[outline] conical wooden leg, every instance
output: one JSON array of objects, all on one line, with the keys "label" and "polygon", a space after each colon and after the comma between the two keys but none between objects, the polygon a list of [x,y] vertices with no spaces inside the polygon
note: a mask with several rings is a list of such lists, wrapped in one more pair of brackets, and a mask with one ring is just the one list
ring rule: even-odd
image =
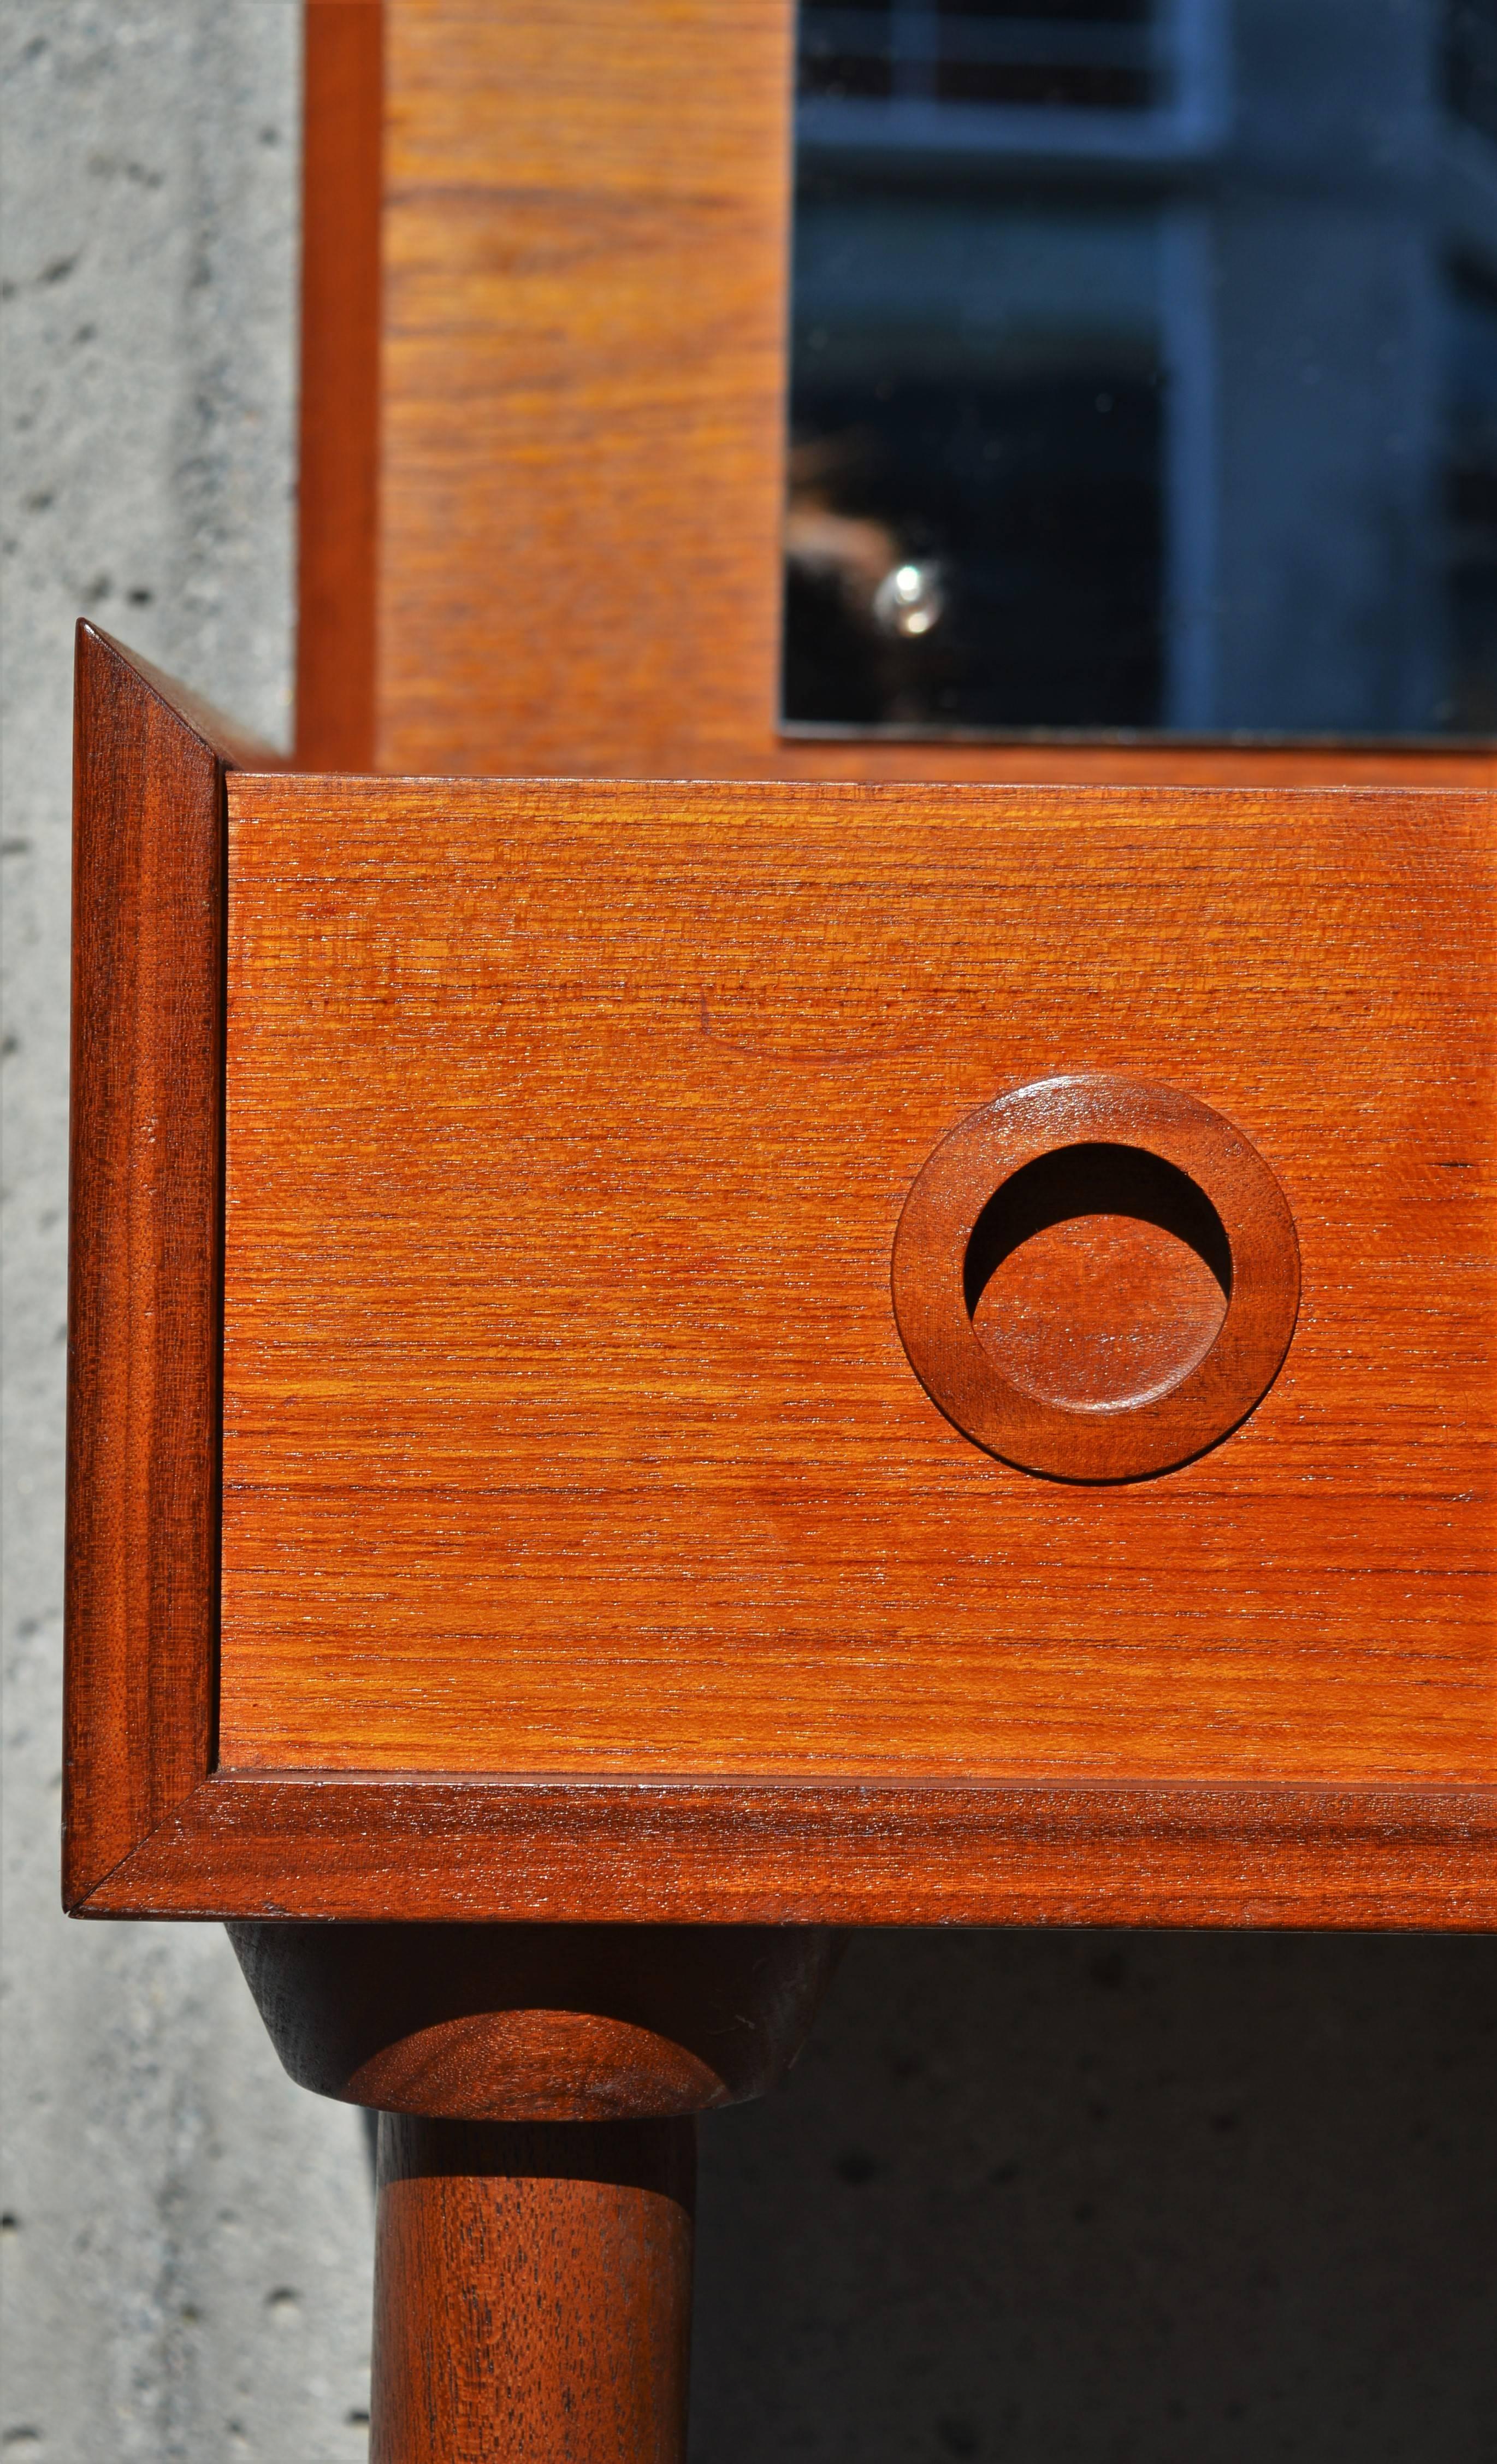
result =
[{"label": "conical wooden leg", "polygon": [[385,2114],[380,2121],[371,2464],[680,2464],[685,2454],[692,2276],[694,2120],[525,2125],[460,2123]]},{"label": "conical wooden leg", "polygon": [[838,1953],[838,1938],[815,1928],[447,1925],[237,1924],[229,1930],[284,2066],[304,2086],[381,2112],[370,2464],[682,2464],[685,2451],[696,2112],[765,2093],[796,2057]]}]

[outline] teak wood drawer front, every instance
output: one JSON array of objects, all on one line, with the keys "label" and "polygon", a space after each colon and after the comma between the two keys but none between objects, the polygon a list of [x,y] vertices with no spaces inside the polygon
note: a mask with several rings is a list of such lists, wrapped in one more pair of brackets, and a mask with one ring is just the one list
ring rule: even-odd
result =
[{"label": "teak wood drawer front", "polygon": [[[1468,795],[309,780],[231,775],[220,1762],[237,1771],[1148,1786],[1470,1788],[1494,1779],[1491,803]],[[1303,1273],[1297,1329],[1280,1375],[1238,1431],[1181,1468],[1119,1485],[1077,1485],[1010,1468],[943,1419],[911,1370],[891,1309],[890,1252],[910,1188],[942,1136],[1006,1089],[1073,1071],[1113,1071],[1197,1098],[1250,1140],[1288,1200]]]}]

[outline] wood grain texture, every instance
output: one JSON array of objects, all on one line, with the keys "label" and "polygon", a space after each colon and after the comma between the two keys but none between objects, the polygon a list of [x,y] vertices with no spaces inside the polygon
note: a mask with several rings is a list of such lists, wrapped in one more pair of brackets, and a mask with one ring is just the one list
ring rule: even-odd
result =
[{"label": "wood grain texture", "polygon": [[388,129],[385,175],[378,766],[387,769],[716,770],[768,737],[778,637],[778,585],[745,587],[743,540],[767,584],[778,558],[782,494],[791,13],[788,1],[639,0],[388,0]]},{"label": "wood grain texture", "polygon": [[1497,1924],[1497,1789],[1176,1786],[1128,1789],[1093,1782],[1068,1787],[613,1783],[577,1780],[522,1784],[427,1775],[397,1779],[225,1774],[206,1781],[92,1898],[80,1914],[572,1922],[891,1925],[938,1924],[1490,1929]]},{"label": "wood grain texture", "polygon": [[371,767],[375,736],[377,523],[380,424],[384,14],[381,0],[305,0],[304,41],[297,705],[297,759],[302,767],[359,770]]},{"label": "wood grain texture", "polygon": [[226,767],[236,759],[271,759],[191,695],[84,622],[77,643],[69,1289],[64,1889],[70,1903],[94,1886],[208,1772],[212,1757],[217,1609]]},{"label": "wood grain texture", "polygon": [[[554,1779],[202,1772],[207,1747],[192,1707],[211,1701],[211,1622],[141,1617],[104,1615],[85,1574],[139,1573],[165,1528],[135,1522],[144,1549],[127,1561],[103,1513],[113,1496],[97,1364],[85,1382],[87,1311],[74,1319],[75,1533],[69,1681],[73,1834],[70,1885],[89,1913],[681,1923],[931,1922],[1485,1926],[1497,1919],[1497,1795],[1489,1786],[1197,1783],[929,1785]],[[176,913],[167,894],[206,778],[155,699],[158,690],[189,709],[203,740],[245,758],[209,716],[90,637],[80,671],[80,974],[104,1034],[80,1041],[77,1134],[86,1159],[88,1106],[130,1082],[129,1037],[154,915]],[[1391,1029],[1389,1088],[1362,1087],[1344,1141],[1357,1166],[1385,1097],[1408,1114],[1428,1019],[1401,1062],[1398,1044],[1428,1000],[1431,952],[1454,981],[1473,950],[1488,951],[1481,881],[1457,895],[1444,831],[1471,834],[1473,807],[1421,798],[1389,812],[1376,799],[1325,799],[1346,826],[1337,842],[1310,846],[1304,800],[1275,806],[1281,840],[1305,853],[1304,886],[1340,882],[1336,912],[1364,913],[1376,966],[1338,993],[1318,907],[1300,900],[1297,974],[1273,988],[1302,1006],[1318,985],[1326,1047],[1333,1061],[1361,1011]],[[1408,1205],[1430,1186],[1421,1148],[1373,1139],[1373,1219],[1406,1232],[1420,1221],[1378,1212],[1389,1196]],[[1463,1045],[1442,1098],[1480,1121],[1480,1054]],[[1415,1241],[1412,1250],[1457,1273],[1483,1195],[1472,1182],[1460,1238]],[[156,1320],[149,1308],[129,1317],[132,1391],[147,1395]],[[1401,881],[1417,952],[1400,973],[1383,948],[1394,890]],[[782,1052],[792,1067],[845,1071],[850,1049],[824,1043]],[[1370,901],[1358,865],[1378,848],[1383,902]],[[1418,933],[1431,883],[1444,882],[1437,928]],[[120,1324],[96,1310],[118,1385]],[[77,1471],[91,1444],[104,1474],[79,1494]],[[1462,1560],[1451,1548],[1423,1581],[1423,1594]],[[189,915],[187,977],[209,901]],[[825,966],[807,979],[823,1010],[830,986]],[[270,782],[236,779],[249,809]],[[1463,1363],[1484,1395],[1481,1345]],[[105,1212],[100,1228],[119,1238],[121,1201]],[[184,805],[171,789],[185,759],[190,792]],[[75,1196],[85,1215],[88,1176],[75,1172]],[[1232,939],[1220,917],[1211,929],[1223,953]],[[106,1049],[124,1078],[98,1071]]]},{"label": "wood grain texture", "polygon": [[371,2464],[681,2464],[685,2454],[694,2199],[694,2126],[690,2121],[520,2128],[383,2117],[379,2127]]},{"label": "wood grain texture", "polygon": [[772,2089],[801,2051],[842,1945],[821,1927],[363,1924],[337,1926],[278,1923],[231,1925],[232,1944],[281,2061],[293,2079],[317,2093],[367,2107],[458,2119],[555,2122],[663,2119],[753,2099]]},{"label": "wood grain texture", "polygon": [[[314,0],[309,18],[301,648],[305,762],[363,767],[366,716],[380,767],[389,770],[1225,784],[1492,784],[1497,758],[1468,750],[782,737],[778,731],[794,12],[791,0],[388,0],[383,100],[371,0]],[[381,263],[376,374],[368,307]]]},{"label": "wood grain texture", "polygon": [[[233,780],[222,1737],[229,1767],[680,1776],[1479,1786],[1493,1780],[1491,804],[1479,799],[323,782]],[[1122,1070],[1191,1092],[1240,1126],[1282,1182],[1300,1232],[1305,1293],[1292,1353],[1265,1404],[1228,1442],[1179,1471],[1125,1488],[1068,1489],[999,1466],[940,1418],[908,1370],[889,1306],[889,1249],[908,1188],[939,1135],[1002,1087],[1070,1067]]]}]

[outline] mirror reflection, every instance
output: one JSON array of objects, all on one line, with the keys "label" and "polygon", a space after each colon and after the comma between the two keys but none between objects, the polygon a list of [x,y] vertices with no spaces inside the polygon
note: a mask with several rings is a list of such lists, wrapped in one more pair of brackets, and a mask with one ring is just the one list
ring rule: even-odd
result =
[{"label": "mirror reflection", "polygon": [[783,698],[787,725],[860,732],[1156,731],[1266,737],[1443,737],[1497,732],[1497,0],[871,0],[848,9],[803,0],[800,30]]}]

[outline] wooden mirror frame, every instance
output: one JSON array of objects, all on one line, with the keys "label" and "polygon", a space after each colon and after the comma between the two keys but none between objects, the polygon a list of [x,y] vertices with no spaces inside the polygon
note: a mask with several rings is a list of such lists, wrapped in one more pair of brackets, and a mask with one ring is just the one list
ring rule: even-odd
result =
[{"label": "wooden mirror frame", "polygon": [[1452,748],[798,739],[778,728],[793,124],[795,0],[694,0],[686,8],[641,0],[307,0],[297,759],[304,767],[413,773],[880,779],[1179,784],[1493,784],[1497,753]]}]

